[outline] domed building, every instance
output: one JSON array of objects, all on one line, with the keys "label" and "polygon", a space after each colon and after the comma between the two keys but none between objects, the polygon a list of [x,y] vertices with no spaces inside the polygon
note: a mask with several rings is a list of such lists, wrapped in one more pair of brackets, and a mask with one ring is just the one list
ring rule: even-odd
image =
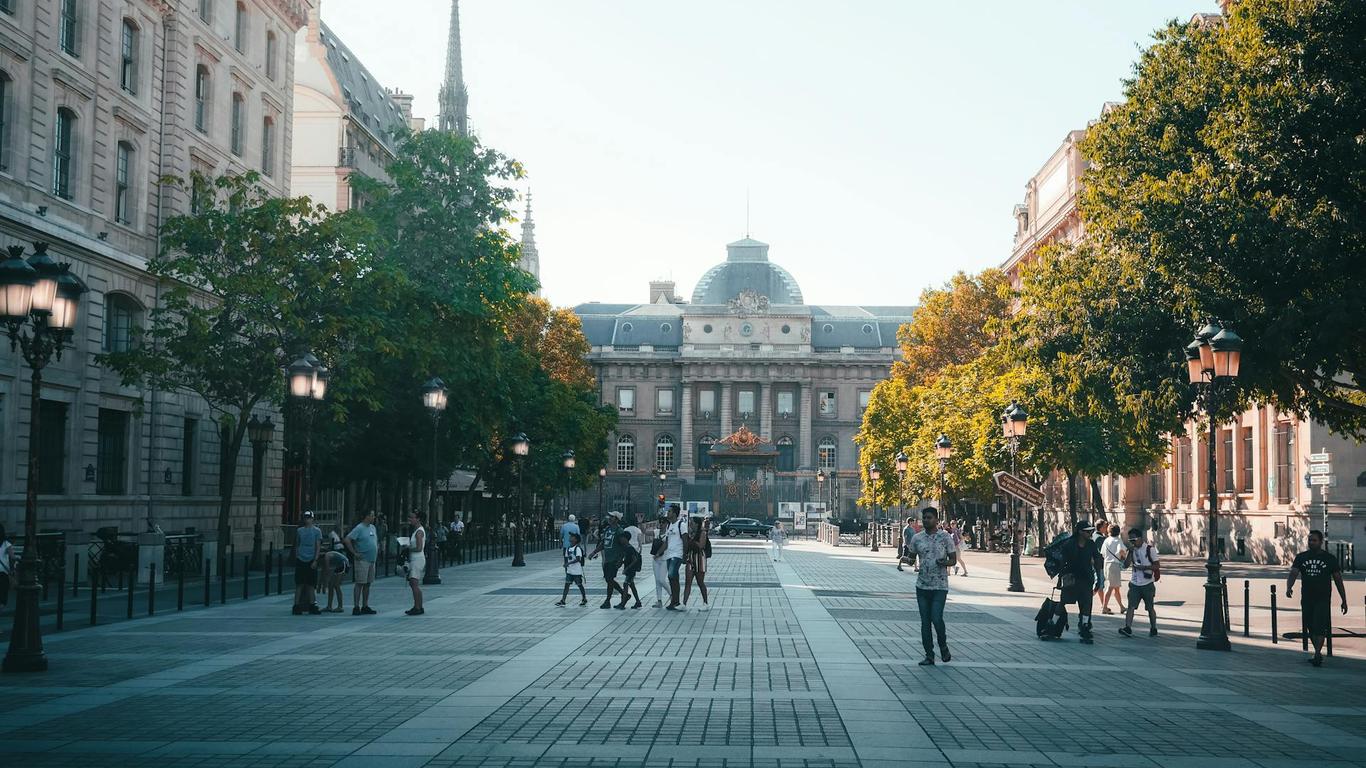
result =
[{"label": "domed building", "polygon": [[[604,491],[609,507],[646,514],[657,495],[715,510],[718,515],[774,518],[815,503],[851,516],[859,480],[853,440],[873,386],[886,377],[899,352],[895,332],[912,317],[913,307],[808,305],[794,275],[769,259],[769,245],[747,237],[727,245],[726,259],[706,271],[694,286],[690,302],[677,295],[673,281],[651,281],[647,303],[587,303],[575,307],[589,342],[603,402],[617,406],[620,420],[609,453]],[[734,441],[723,442],[743,428],[759,438],[740,468],[732,467]],[[598,499],[590,493],[584,508],[591,512]]]}]

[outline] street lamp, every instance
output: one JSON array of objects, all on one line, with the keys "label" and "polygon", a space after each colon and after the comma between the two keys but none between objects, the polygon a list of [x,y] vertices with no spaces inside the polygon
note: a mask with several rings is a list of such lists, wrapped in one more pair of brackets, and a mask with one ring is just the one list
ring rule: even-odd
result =
[{"label": "street lamp", "polygon": [[566,449],[561,457],[561,462],[564,473],[564,508],[566,519],[569,513],[570,505],[570,475],[576,466],[576,461],[573,450]]},{"label": "street lamp", "polygon": [[54,357],[59,360],[63,349],[73,338],[80,298],[86,289],[82,281],[70,273],[69,264],[59,264],[47,256],[47,243],[34,243],[34,254],[25,261],[23,246],[8,247],[9,258],[0,263],[0,320],[6,327],[12,352],[19,346],[31,370],[29,443],[25,506],[25,544],[19,567],[15,614],[11,640],[2,668],[4,672],[45,671],[48,667],[39,625],[40,569],[41,565],[36,538],[38,474],[37,450],[40,440],[40,426],[42,370]]},{"label": "street lamp", "polygon": [[[1013,400],[1001,415],[1002,430],[1011,458],[1011,474],[1015,473],[1020,440],[1026,435],[1028,418],[1026,410],[1017,401]],[[1011,539],[1010,575],[1008,591],[1023,592],[1024,588],[1020,566],[1020,544],[1018,510],[1014,497],[1009,497],[1012,512],[1009,532]]]},{"label": "street lamp", "polygon": [[[431,483],[428,507],[428,524],[434,527],[438,525],[437,514],[437,460],[439,420],[447,405],[448,392],[442,380],[434,376],[424,383],[421,389],[422,404],[427,409],[432,421],[431,468]],[[442,583],[439,573],[439,560],[434,536],[429,535],[424,538],[424,548],[425,560],[428,565],[423,578],[423,585],[436,585]]]},{"label": "street lamp", "polygon": [[263,561],[262,497],[264,490],[266,451],[271,440],[275,426],[269,417],[262,419],[253,414],[248,421],[248,436],[253,449],[253,463],[255,471],[253,482],[255,489],[255,520],[253,528],[253,542],[251,558],[251,569],[258,570],[267,567]]},{"label": "street lamp", "polygon": [[948,460],[952,457],[953,451],[952,441],[943,433],[935,440],[935,451],[939,472],[939,501],[941,508],[945,506],[944,497],[946,490],[946,471]]},{"label": "street lamp", "polygon": [[872,516],[872,542],[871,551],[875,552],[879,551],[879,539],[877,527],[878,513],[877,490],[877,485],[881,477],[881,471],[875,461],[869,464],[868,475],[872,488],[872,497],[873,501]]},{"label": "street lamp", "polygon": [[509,440],[509,446],[517,463],[518,485],[518,515],[514,528],[513,559],[511,565],[515,567],[525,567],[523,536],[522,530],[525,512],[524,493],[524,482],[525,461],[529,455],[530,441],[524,433],[519,432]]},{"label": "street lamp", "polygon": [[599,487],[599,492],[598,517],[600,520],[604,513],[604,485],[607,474],[607,470],[605,466],[598,469]]},{"label": "street lamp", "polygon": [[900,515],[899,525],[904,524],[905,514],[905,482],[908,471],[909,459],[904,450],[898,452],[895,458],[895,466],[898,477],[898,496]]},{"label": "street lamp", "polygon": [[1198,649],[1227,651],[1231,649],[1223,612],[1224,589],[1221,578],[1221,565],[1218,553],[1218,524],[1216,432],[1221,395],[1230,388],[1239,375],[1243,340],[1231,329],[1209,321],[1197,331],[1195,339],[1185,347],[1189,382],[1196,387],[1196,403],[1209,417],[1209,431],[1207,459],[1208,513],[1209,517],[1204,611],[1200,633],[1196,645]]},{"label": "street lamp", "polygon": [[309,511],[312,504],[312,482],[311,449],[313,419],[316,403],[322,401],[325,396],[331,373],[310,353],[305,352],[287,367],[288,388],[290,397],[298,403],[303,412],[305,423],[304,451],[302,489],[302,511]]}]

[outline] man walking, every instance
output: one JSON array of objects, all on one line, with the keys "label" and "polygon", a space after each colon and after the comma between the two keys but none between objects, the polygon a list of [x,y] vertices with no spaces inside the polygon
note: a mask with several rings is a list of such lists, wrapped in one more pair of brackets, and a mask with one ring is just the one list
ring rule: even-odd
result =
[{"label": "man walking", "polygon": [[1078,611],[1078,630],[1081,642],[1087,644],[1093,644],[1091,616],[1097,574],[1103,572],[1103,560],[1092,537],[1095,529],[1089,522],[1082,520],[1075,525],[1073,536],[1062,544],[1064,566],[1060,576],[1061,598],[1064,605],[1075,601]]},{"label": "man walking", "polygon": [[669,504],[669,522],[666,531],[666,542],[665,555],[670,594],[670,602],[665,610],[680,611],[680,571],[689,540],[687,519],[680,519],[681,510],[679,504]]},{"label": "man walking", "polygon": [[565,577],[561,599],[554,605],[564,607],[572,584],[577,586],[581,595],[580,607],[587,605],[586,593],[583,582],[584,550],[579,544],[579,533],[575,531],[569,534],[570,544],[563,552]]},{"label": "man walking", "polygon": [[1130,583],[1128,590],[1128,605],[1125,624],[1119,631],[1123,636],[1132,636],[1132,621],[1139,602],[1143,602],[1148,614],[1150,627],[1149,636],[1157,636],[1157,617],[1155,609],[1155,582],[1160,576],[1160,567],[1158,555],[1154,547],[1142,539],[1142,532],[1137,527],[1128,531],[1129,545],[1125,560],[1132,568]]},{"label": "man walking", "polygon": [[901,532],[900,553],[896,570],[904,572],[903,564],[914,562],[911,556],[910,543],[916,532],[913,526],[914,518],[909,516],[905,520],[905,524]]},{"label": "man walking", "polygon": [[1309,549],[1296,555],[1289,574],[1286,589],[1286,598],[1292,598],[1296,581],[1302,578],[1304,583],[1301,595],[1301,606],[1304,631],[1309,635],[1315,653],[1308,661],[1317,668],[1323,664],[1322,649],[1325,639],[1331,631],[1331,604],[1332,587],[1335,582],[1340,599],[1340,609],[1343,616],[1348,612],[1348,606],[1340,565],[1337,559],[1323,548],[1323,532],[1313,529],[1308,536]]},{"label": "man walking", "polygon": [[935,665],[933,635],[937,634],[940,657],[945,663],[952,660],[946,641],[946,630],[943,615],[948,592],[948,568],[957,562],[957,550],[949,533],[938,528],[938,514],[935,508],[927,507],[921,512],[922,530],[911,537],[909,548],[909,558],[912,566],[917,569],[916,595],[921,627],[921,638],[926,657],[918,664],[925,666]]},{"label": "man walking", "polygon": [[315,590],[317,574],[316,565],[321,549],[322,531],[314,525],[314,516],[310,510],[302,513],[302,524],[296,531],[295,562],[295,593],[293,615],[306,613],[318,615],[322,612],[316,603]]},{"label": "man walking", "polygon": [[451,534],[449,538],[449,545],[451,552],[451,561],[463,562],[463,552],[462,548],[463,532],[465,528],[465,524],[462,519],[460,513],[456,513],[453,520],[449,525]]},{"label": "man walking", "polygon": [[616,592],[625,594],[625,590],[616,582],[616,576],[621,567],[623,553],[616,536],[622,531],[621,524],[623,513],[614,509],[600,529],[598,545],[590,555],[588,559],[595,559],[602,553],[602,573],[607,586],[607,594],[605,600],[599,607],[604,610],[612,607],[612,595]]},{"label": "man walking", "polygon": [[656,522],[652,544],[652,563],[655,585],[655,593],[656,599],[652,607],[657,608],[663,607],[663,597],[669,592],[667,553],[667,535],[669,524],[667,513],[663,510],[659,510],[659,515]]},{"label": "man walking", "polygon": [[769,535],[772,549],[771,553],[773,561],[781,561],[783,546],[785,542],[785,533],[782,522],[777,522],[770,530]]},{"label": "man walking", "polygon": [[373,510],[367,512],[361,521],[349,532],[344,540],[344,544],[353,557],[353,615],[372,615],[378,613],[368,606],[370,588],[374,580],[378,549],[377,545],[378,539],[375,524],[375,514]]}]

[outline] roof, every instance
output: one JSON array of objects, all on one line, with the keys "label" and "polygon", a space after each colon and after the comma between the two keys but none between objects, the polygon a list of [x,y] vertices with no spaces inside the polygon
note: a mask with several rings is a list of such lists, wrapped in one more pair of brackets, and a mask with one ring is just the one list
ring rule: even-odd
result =
[{"label": "roof", "polygon": [[701,277],[694,289],[692,304],[724,305],[745,291],[751,291],[758,295],[767,297],[771,304],[803,305],[801,289],[793,276],[781,267],[768,260],[768,244],[747,237],[728,244],[726,261],[711,268]]},{"label": "roof", "polygon": [[395,132],[407,127],[405,116],[385,90],[351,50],[335,34],[326,24],[320,21],[320,40],[326,46],[327,64],[336,79],[349,108],[352,118],[367,129],[387,148],[392,151]]}]

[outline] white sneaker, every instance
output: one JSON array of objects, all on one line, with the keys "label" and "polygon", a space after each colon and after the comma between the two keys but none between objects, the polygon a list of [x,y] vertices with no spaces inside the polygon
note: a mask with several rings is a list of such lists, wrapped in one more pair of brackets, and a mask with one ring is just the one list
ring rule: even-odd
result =
[{"label": "white sneaker", "polygon": [[708,603],[704,602],[701,608],[700,607],[700,611],[704,612],[708,612],[710,609],[710,607]]},{"label": "white sneaker", "polygon": [[658,600],[654,602],[652,607],[657,609],[662,607],[662,602]]}]

